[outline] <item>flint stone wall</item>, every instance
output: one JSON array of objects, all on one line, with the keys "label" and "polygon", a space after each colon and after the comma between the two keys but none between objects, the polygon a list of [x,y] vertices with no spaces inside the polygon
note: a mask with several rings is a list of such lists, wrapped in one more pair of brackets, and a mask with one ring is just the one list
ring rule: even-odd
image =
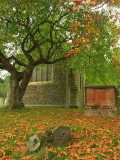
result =
[{"label": "flint stone wall", "polygon": [[4,105],[4,100],[6,100],[2,97],[0,97],[0,107],[3,107]]},{"label": "flint stone wall", "polygon": [[63,73],[57,68],[56,70],[54,67],[53,76],[53,81],[39,82],[30,82],[30,83],[27,88],[25,95],[23,99],[23,101],[25,104],[25,106],[60,106],[64,106],[66,101],[66,78],[65,74],[61,74]]}]

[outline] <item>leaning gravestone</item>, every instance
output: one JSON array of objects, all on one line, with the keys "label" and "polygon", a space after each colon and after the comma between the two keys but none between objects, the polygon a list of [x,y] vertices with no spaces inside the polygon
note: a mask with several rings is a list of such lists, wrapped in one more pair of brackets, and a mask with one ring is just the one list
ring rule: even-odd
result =
[{"label": "leaning gravestone", "polygon": [[27,140],[26,144],[26,148],[31,152],[38,150],[40,147],[42,142],[39,134],[32,134],[34,135],[30,135],[30,136]]},{"label": "leaning gravestone", "polygon": [[59,127],[54,131],[53,135],[52,144],[51,142],[52,145],[57,147],[58,146],[66,146],[68,142],[70,135],[70,128],[69,127],[61,126]]},{"label": "leaning gravestone", "polygon": [[57,147],[66,146],[69,140],[70,134],[70,128],[65,126],[60,126],[53,132],[53,134],[51,130],[47,130],[44,134],[33,134],[28,137],[26,143],[26,147],[30,152],[34,152],[35,151],[40,150],[41,147],[48,146],[52,145],[53,146]]}]

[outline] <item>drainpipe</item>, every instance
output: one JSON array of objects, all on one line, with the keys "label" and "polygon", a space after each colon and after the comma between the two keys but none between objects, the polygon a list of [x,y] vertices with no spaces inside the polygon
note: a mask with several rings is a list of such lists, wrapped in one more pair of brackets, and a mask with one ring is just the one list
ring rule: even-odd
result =
[{"label": "drainpipe", "polygon": [[70,106],[70,87],[69,78],[69,74],[66,78],[66,101],[65,108],[69,108]]},{"label": "drainpipe", "polygon": [[85,86],[85,79],[83,79],[83,105],[85,106],[86,99]]},{"label": "drainpipe", "polygon": [[117,103],[118,111],[120,108],[120,85],[118,85],[117,90],[118,90]]}]

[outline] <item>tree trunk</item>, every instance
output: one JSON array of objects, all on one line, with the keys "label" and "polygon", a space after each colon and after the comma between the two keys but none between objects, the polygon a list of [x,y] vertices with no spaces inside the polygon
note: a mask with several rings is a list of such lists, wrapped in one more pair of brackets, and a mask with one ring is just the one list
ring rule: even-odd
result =
[{"label": "tree trunk", "polygon": [[8,99],[9,97],[8,102],[8,104],[7,109],[10,110],[15,109],[21,107],[22,102],[21,101],[19,97],[20,97],[19,86],[19,81],[17,72],[13,72],[11,75],[10,82],[10,93]]},{"label": "tree trunk", "polygon": [[11,74],[10,85],[10,94],[9,96],[7,109],[10,110],[16,109],[20,109],[24,108],[24,102],[23,104],[22,99],[23,97],[25,92],[31,77],[32,76],[33,68],[31,69],[27,69],[24,73],[21,79],[19,77],[21,73],[17,72],[15,72]]}]

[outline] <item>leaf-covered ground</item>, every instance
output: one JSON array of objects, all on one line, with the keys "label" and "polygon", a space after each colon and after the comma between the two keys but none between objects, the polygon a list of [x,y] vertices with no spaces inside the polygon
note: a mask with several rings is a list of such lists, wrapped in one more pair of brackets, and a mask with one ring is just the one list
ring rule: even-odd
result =
[{"label": "leaf-covered ground", "polygon": [[[79,110],[71,109],[27,109],[19,111],[18,110],[10,112],[6,112],[5,110],[0,110],[0,160],[48,160],[105,160],[120,160],[120,117],[97,117],[93,116],[89,117],[84,116],[83,112]],[[44,133],[46,129],[53,127],[53,128],[60,125],[64,125],[70,127],[72,131],[71,134],[69,143],[67,147],[63,148],[45,148],[38,152],[34,153],[29,153],[26,149],[25,144],[26,138],[29,134],[36,133]]]}]

